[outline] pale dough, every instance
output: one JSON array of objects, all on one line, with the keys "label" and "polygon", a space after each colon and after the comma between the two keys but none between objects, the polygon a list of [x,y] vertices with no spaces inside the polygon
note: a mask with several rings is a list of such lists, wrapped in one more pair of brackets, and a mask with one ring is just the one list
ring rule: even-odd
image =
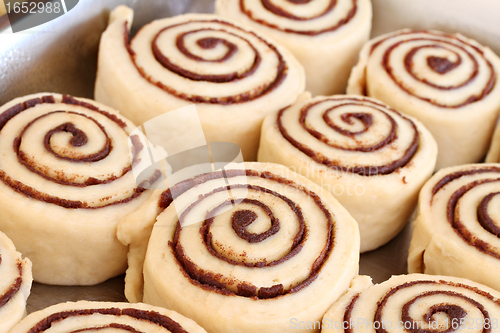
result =
[{"label": "pale dough", "polygon": [[21,253],[17,252],[13,243],[4,233],[0,232],[0,296],[5,303],[0,306],[0,332],[5,333],[25,316],[26,312],[26,302],[31,290],[32,278],[31,263],[29,259],[21,257]]},{"label": "pale dough", "polygon": [[[135,127],[131,122],[112,109],[94,101],[49,93],[42,93],[18,98],[0,108],[1,129],[0,135],[0,230],[8,235],[21,253],[33,262],[33,274],[35,281],[50,284],[73,285],[87,285],[99,283],[125,272],[127,249],[116,238],[116,226],[129,214],[134,211],[148,198],[152,191],[143,191],[137,183],[130,169],[132,161],[129,151],[129,135]],[[143,148],[136,158],[140,159],[147,152]],[[19,113],[12,112],[25,108]]]},{"label": "pale dough", "polygon": [[162,308],[140,303],[135,304],[111,302],[100,302],[80,301],[74,302],[60,303],[30,314],[8,333],[49,332],[59,333],[91,331],[136,332],[175,333],[187,332],[192,333],[207,333],[192,320],[175,312]]},{"label": "pale dough", "polygon": [[364,43],[368,41],[371,29],[372,13],[371,2],[367,0],[337,0],[320,0],[310,1],[305,4],[291,1],[270,1],[278,6],[270,9],[264,5],[264,1],[254,0],[243,0],[243,12],[239,1],[231,0],[216,0],[216,13],[224,17],[234,19],[240,23],[253,28],[272,38],[290,50],[304,67],[306,75],[306,89],[314,95],[328,95],[345,93],[347,82],[351,69],[355,64],[360,50]]},{"label": "pale dough", "polygon": [[420,194],[418,209],[408,256],[408,272],[456,276],[466,278],[486,285],[500,291],[500,281],[498,277],[500,273],[500,241],[498,237],[498,227],[500,219],[499,202],[500,180],[500,164],[473,164],[442,169],[433,176],[423,188]]},{"label": "pale dough", "polygon": [[[226,177],[219,173],[211,173],[193,179],[191,183],[196,185],[182,193],[158,216],[151,235],[144,264],[144,302],[168,308],[190,316],[209,332],[295,332],[290,327],[290,319],[295,318],[319,320],[326,310],[347,288],[358,271],[359,249],[359,234],[356,223],[348,213],[330,194],[303,177],[280,165],[261,163],[230,164],[224,168]],[[185,260],[190,260],[206,273],[213,272],[218,282],[201,279],[197,282],[187,277]],[[212,224],[204,232],[209,229],[212,241],[205,246],[200,233],[201,221],[214,216]],[[137,213],[138,225],[142,230],[149,216],[142,221]],[[262,238],[251,241],[246,238],[249,233],[255,235]],[[146,208],[152,216],[157,210],[146,204]],[[182,217],[182,229],[176,227],[178,216]],[[279,221],[279,230],[273,229],[273,221]],[[238,234],[233,223],[244,227]],[[178,246],[182,247],[184,255],[179,257]],[[138,284],[129,288],[141,288],[142,284]],[[129,295],[140,295],[140,290]],[[221,210],[212,210],[222,204]],[[259,262],[262,267],[252,267]],[[250,288],[240,290],[245,285]]]},{"label": "pale dough", "polygon": [[431,175],[435,164],[437,152],[436,143],[427,129],[418,121],[410,117],[402,115],[375,99],[350,95],[310,98],[305,94],[299,101],[281,113],[269,115],[264,121],[258,158],[259,162],[270,162],[282,164],[310,179],[334,195],[358,222],[361,236],[361,252],[370,251],[386,243],[395,236],[405,225],[415,208],[419,190]]},{"label": "pale dough", "polygon": [[[109,25],[101,37],[95,95],[96,100],[120,110],[126,116],[139,125],[151,119],[182,107],[195,103],[206,140],[210,142],[232,142],[239,145],[246,160],[255,160],[262,121],[267,114],[287,106],[294,102],[298,95],[304,91],[305,77],[303,68],[289,51],[248,28],[240,28],[237,22],[209,14],[188,14],[154,21],[144,26],[131,41],[130,49],[135,55],[131,57],[124,38],[132,23],[133,10],[124,6],[119,6],[111,14]],[[151,44],[157,35],[158,51],[166,57],[161,64],[153,53]],[[180,48],[176,43],[178,36],[183,36],[184,48]],[[229,79],[227,75],[238,75]],[[172,64],[165,67],[166,62]]]},{"label": "pale dough", "polygon": [[392,277],[383,283],[372,285],[370,276],[359,276],[353,282],[349,291],[336,302],[325,315],[321,323],[322,333],[345,332],[348,328],[351,333],[372,333],[384,331],[392,332],[427,331],[434,332],[450,330],[457,331],[469,331],[480,332],[484,330],[494,333],[500,332],[498,320],[500,315],[499,292],[488,287],[465,279],[446,276],[436,276],[421,274],[410,274]]},{"label": "pale dough", "polygon": [[500,70],[500,58],[489,49],[470,39],[458,34],[453,35],[435,31],[422,31],[402,30],[377,37],[366,44],[361,51],[358,64],[353,68],[346,93],[364,95],[376,98],[388,104],[399,111],[419,119],[429,130],[437,141],[439,150],[436,170],[445,167],[469,163],[481,162],[486,153],[500,108],[500,85],[498,81]]}]

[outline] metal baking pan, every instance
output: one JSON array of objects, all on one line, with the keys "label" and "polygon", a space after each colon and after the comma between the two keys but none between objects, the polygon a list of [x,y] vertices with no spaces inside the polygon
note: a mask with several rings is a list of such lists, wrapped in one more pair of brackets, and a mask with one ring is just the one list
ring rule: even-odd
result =
[{"label": "metal baking pan", "polygon": [[[48,22],[29,29],[13,33],[6,14],[0,8],[0,105],[16,97],[44,91],[61,93],[92,98],[96,71],[99,39],[107,24],[109,12],[119,4],[126,4],[135,10],[132,34],[145,24],[157,18],[166,17],[188,12],[213,12],[214,0],[65,0],[77,3],[72,10]],[[479,0],[472,2],[468,0],[421,0],[417,1],[403,0],[372,0],[374,7],[373,36],[405,27],[416,28],[432,28],[452,32],[459,32],[474,38],[500,53],[500,31],[496,26],[497,19],[494,14],[500,12],[500,3],[495,0]],[[99,285],[87,287],[71,287],[51,286],[34,283],[28,302],[28,313],[32,312],[60,302],[82,300],[109,301],[126,301],[123,292],[123,276],[119,276]],[[361,256],[360,273],[370,275],[375,282],[382,282],[394,274],[406,274],[406,259],[411,233],[410,223],[398,236],[384,247]],[[17,22],[30,19],[22,15],[11,18]],[[62,0],[51,0],[52,4]]]}]

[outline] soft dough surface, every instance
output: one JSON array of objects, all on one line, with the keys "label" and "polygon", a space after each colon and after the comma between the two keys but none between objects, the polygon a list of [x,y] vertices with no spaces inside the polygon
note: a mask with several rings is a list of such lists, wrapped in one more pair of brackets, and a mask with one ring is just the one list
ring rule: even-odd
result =
[{"label": "soft dough surface", "polygon": [[33,276],[36,281],[49,284],[78,285],[95,284],[125,272],[127,248],[120,243],[116,236],[117,225],[127,215],[135,210],[147,199],[151,192],[144,189],[141,184],[137,184],[131,171],[133,160],[140,160],[145,150],[138,146],[133,156],[129,152],[129,135],[135,126],[116,111],[94,101],[58,94],[42,93],[18,98],[0,107],[0,229],[10,237],[19,251],[33,262]]},{"label": "soft dough surface", "polygon": [[164,192],[163,201],[171,202],[158,217],[152,231],[144,264],[144,302],[173,309],[194,319],[209,332],[295,332],[290,323],[293,318],[304,320],[319,320],[331,304],[344,293],[358,271],[359,249],[359,234],[356,223],[348,213],[330,194],[303,177],[280,165],[261,163],[230,164],[223,172],[205,174],[181,184],[185,191],[172,201],[171,192]]},{"label": "soft dough surface", "polygon": [[411,274],[407,275],[394,276],[387,281],[373,286],[370,278],[366,276],[360,276],[355,279],[349,291],[332,306],[325,315],[322,322],[322,332],[328,333],[349,331],[353,333],[398,332],[489,332],[496,333],[500,332],[500,293],[486,286],[464,279],[446,276],[435,276],[420,274]]},{"label": "soft dough surface", "polygon": [[57,333],[80,332],[106,332],[183,333],[207,333],[192,320],[173,311],[141,303],[135,304],[107,302],[98,302],[78,301],[57,304],[29,315],[8,333],[39,333],[46,332]]},{"label": "soft dough surface", "polygon": [[23,318],[26,312],[26,302],[31,290],[32,278],[31,263],[29,259],[23,259],[20,253],[16,251],[13,243],[4,233],[0,232],[0,298],[2,302],[0,304],[0,333],[6,333],[13,326]]},{"label": "soft dough surface", "polygon": [[349,79],[347,93],[365,95],[379,99],[399,111],[419,119],[429,130],[437,141],[439,150],[436,170],[445,167],[481,161],[486,154],[500,108],[500,84],[497,79],[500,72],[500,58],[489,49],[470,39],[458,34],[448,34],[436,31],[424,31],[402,30],[377,37],[366,44],[361,51],[358,63],[354,68]]},{"label": "soft dough surface", "polygon": [[312,180],[335,196],[357,221],[360,229],[362,252],[372,250],[384,244],[394,237],[405,225],[415,208],[419,190],[431,175],[435,164],[437,152],[436,143],[427,129],[417,120],[401,114],[382,103],[373,99],[353,95],[309,98],[305,94],[301,99],[285,110],[268,116],[264,122],[258,156],[259,162],[271,162],[285,165]]},{"label": "soft dough surface", "polygon": [[429,274],[448,275],[462,277],[487,285],[500,291],[500,281],[498,277],[500,273],[500,209],[500,164],[472,164],[443,169],[434,175],[423,188],[420,195],[417,215],[408,257],[408,268],[410,272],[419,272]]},{"label": "soft dough surface", "polygon": [[144,26],[129,43],[127,28],[131,27],[133,12],[129,7],[120,6],[111,13],[110,22],[101,39],[99,52],[98,69],[95,91],[96,100],[116,108],[138,125],[173,110],[195,103],[206,140],[210,142],[232,142],[239,145],[246,160],[255,160],[262,121],[266,114],[290,105],[304,89],[305,77],[303,68],[289,51],[250,29],[241,27],[236,21],[209,14],[188,14],[154,21]]},{"label": "soft dough surface", "polygon": [[369,38],[371,28],[372,10],[370,0],[323,0],[301,1],[265,0],[216,0],[216,13],[227,18],[235,19],[240,23],[256,29],[269,36],[291,51],[304,67],[306,75],[306,89],[314,95],[327,95],[345,93],[349,74],[356,61],[359,52],[363,45]]}]

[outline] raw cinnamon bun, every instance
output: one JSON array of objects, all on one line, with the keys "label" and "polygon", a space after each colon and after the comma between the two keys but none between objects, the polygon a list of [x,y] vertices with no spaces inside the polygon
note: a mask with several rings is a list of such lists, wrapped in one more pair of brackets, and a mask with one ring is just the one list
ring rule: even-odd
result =
[{"label": "raw cinnamon bun", "polygon": [[443,169],[434,175],[423,188],[420,194],[418,210],[408,257],[408,268],[410,272],[420,272],[428,274],[448,275],[462,277],[484,284],[500,291],[500,282],[498,278],[500,271],[500,204],[500,164],[474,164]]},{"label": "raw cinnamon bun", "polygon": [[146,25],[129,41],[128,36],[133,14],[131,9],[120,5],[111,14],[109,25],[101,38],[95,94],[96,100],[116,108],[138,125],[172,110],[196,103],[204,133],[208,142],[232,142],[240,145],[245,160],[255,160],[262,121],[266,114],[291,104],[304,89],[305,81],[303,68],[290,52],[259,34],[221,17],[209,14],[188,14],[154,21]]},{"label": "raw cinnamon bun", "polygon": [[500,332],[499,324],[500,312],[500,293],[483,285],[464,279],[445,276],[435,276],[420,274],[410,274],[408,275],[394,276],[383,283],[372,285],[370,278],[366,276],[356,277],[349,291],[332,306],[325,315],[321,324],[322,332],[381,333],[416,332]]},{"label": "raw cinnamon bun", "polygon": [[259,162],[270,162],[282,164],[310,179],[334,195],[358,222],[361,235],[361,252],[372,250],[386,243],[400,231],[409,219],[416,205],[419,190],[431,175],[434,168],[437,152],[436,143],[430,134],[421,123],[392,109],[383,103],[370,98],[351,95],[339,95],[330,97],[318,97],[310,99],[305,96],[291,106],[267,117],[264,121],[258,158]]},{"label": "raw cinnamon bun", "polygon": [[436,169],[461,164],[478,162],[485,156],[500,108],[500,85],[497,81],[500,70],[500,59],[488,48],[459,34],[454,35],[436,31],[424,31],[402,30],[375,38],[364,46],[360,54],[360,58],[349,79],[348,93],[365,95],[379,99],[400,111],[419,119],[432,133],[438,144],[439,151]]},{"label": "raw cinnamon bun", "polygon": [[0,332],[8,332],[10,328],[22,319],[26,312],[26,302],[30,292],[32,280],[31,262],[27,259],[23,259],[12,242],[4,233],[0,232]]},{"label": "raw cinnamon bun", "polygon": [[306,75],[306,89],[314,95],[328,95],[345,93],[347,82],[350,72],[356,61],[359,52],[365,42],[369,39],[372,15],[371,2],[367,0],[308,0],[304,1],[286,0],[217,0],[216,5],[216,13],[225,17],[235,19],[242,24],[250,26],[269,36],[287,48],[294,54],[304,67]]},{"label": "raw cinnamon bun", "polygon": [[192,320],[173,311],[144,304],[131,304],[125,303],[80,301],[74,302],[61,303],[30,314],[12,329],[9,333],[27,333],[58,332],[62,333],[93,332],[127,332],[138,333],[142,332],[175,333],[207,333]]},{"label": "raw cinnamon bun", "polygon": [[111,108],[90,100],[52,93],[42,93],[18,98],[0,107],[0,230],[6,233],[21,252],[33,262],[33,276],[36,281],[50,284],[85,285],[98,283],[125,272],[127,248],[120,243],[116,236],[116,227],[123,218],[138,208],[151,194],[144,188],[160,176],[155,171],[142,184],[137,184],[131,171],[133,162],[140,160],[143,155],[143,147],[135,147],[132,159],[129,153],[129,135],[134,128],[133,124]]},{"label": "raw cinnamon bun", "polygon": [[[331,304],[344,293],[358,270],[359,250],[359,234],[356,223],[344,208],[328,193],[310,181],[283,166],[263,163],[230,164],[221,171],[205,174],[175,185],[181,189],[172,188],[164,192],[156,204],[160,212],[153,227],[144,264],[144,302],[172,309],[182,314],[189,315],[209,332],[294,332],[289,325],[290,319],[296,317],[306,320],[319,320]],[[147,205],[136,213],[138,229],[144,228],[144,218],[153,208]],[[132,285],[126,279],[128,289],[141,289],[142,284]],[[172,191],[181,190],[182,194],[173,199]],[[137,290],[127,295],[140,295],[143,290]],[[135,268],[142,272],[142,264]]]}]

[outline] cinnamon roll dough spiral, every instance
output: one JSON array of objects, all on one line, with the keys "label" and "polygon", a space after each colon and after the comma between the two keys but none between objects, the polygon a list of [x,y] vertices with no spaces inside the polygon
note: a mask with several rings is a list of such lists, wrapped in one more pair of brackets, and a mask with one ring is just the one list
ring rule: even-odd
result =
[{"label": "cinnamon roll dough spiral", "polygon": [[[18,98],[0,107],[0,230],[6,233],[21,252],[33,262],[33,276],[36,281],[51,284],[95,284],[125,272],[127,248],[120,243],[116,236],[116,227],[125,216],[138,208],[151,194],[145,190],[145,183],[137,184],[131,171],[133,162],[140,161],[143,151],[142,147],[134,147],[133,159],[129,153],[129,135],[134,128],[132,123],[110,108],[90,100],[51,93],[42,93]],[[159,175],[153,172],[148,180],[152,183]]]},{"label": "cinnamon roll dough spiral", "polygon": [[[163,207],[152,230],[144,265],[144,302],[172,309],[182,314],[189,315],[209,332],[291,332],[288,321],[293,317],[318,321],[331,304],[345,291],[358,270],[359,250],[359,234],[356,223],[348,213],[331,195],[308,180],[283,166],[263,163],[230,164],[224,170],[198,176],[177,185],[183,187],[184,192],[176,198],[173,205],[170,189],[163,193],[162,198],[156,205]],[[145,216],[152,207],[146,207],[146,211],[138,210],[136,217]],[[141,288],[128,284],[127,288]],[[142,227],[143,222],[139,219],[138,225]]]},{"label": "cinnamon roll dough spiral", "polygon": [[0,232],[0,332],[6,332],[24,317],[26,312],[26,302],[30,292],[32,281],[31,261],[21,258],[21,253],[17,252],[13,243],[4,233]]},{"label": "cinnamon roll dough spiral", "polygon": [[116,108],[135,123],[139,124],[170,111],[195,103],[207,142],[232,142],[239,145],[246,160],[255,160],[262,121],[266,114],[291,104],[304,89],[305,81],[303,68],[289,51],[248,28],[242,28],[235,22],[211,14],[189,14],[158,20],[144,26],[129,43],[128,30],[132,23],[133,10],[121,5],[111,13],[109,25],[101,38],[95,94],[96,100]]},{"label": "cinnamon roll dough spiral", "polygon": [[407,275],[395,276],[380,284],[372,285],[370,277],[364,276],[356,277],[349,291],[332,306],[325,315],[322,322],[322,332],[379,333],[416,332],[450,332],[487,332],[496,333],[500,331],[499,325],[500,311],[500,293],[486,286],[465,279],[445,276],[435,276],[420,274],[411,274]]},{"label": "cinnamon roll dough spiral", "polygon": [[306,75],[306,89],[314,95],[328,95],[345,93],[348,78],[351,70],[364,43],[368,41],[370,35],[372,14],[371,2],[367,0],[310,0],[306,1],[284,0],[216,0],[216,13],[225,17],[235,19],[242,24],[255,28],[285,46],[294,54],[304,67]]},{"label": "cinnamon roll dough spiral", "polygon": [[462,164],[478,162],[485,156],[500,108],[500,84],[497,79],[500,72],[500,58],[489,49],[470,39],[458,34],[453,35],[435,31],[424,31],[402,30],[375,38],[366,44],[361,51],[359,61],[351,73],[347,93],[360,94],[376,98],[388,104],[397,110],[419,119],[430,131],[438,142],[439,152],[436,169]]},{"label": "cinnamon roll dough spiral", "polygon": [[498,277],[500,273],[500,210],[500,164],[474,164],[454,167],[441,170],[428,181],[420,193],[418,211],[409,252],[408,263],[409,272],[416,272],[463,277],[486,285],[500,291],[500,281]]},{"label": "cinnamon roll dough spiral", "polygon": [[173,311],[145,304],[135,304],[108,302],[98,302],[80,301],[74,302],[61,303],[30,314],[12,329],[9,333],[40,333],[47,332],[59,333],[102,332],[118,332],[147,333],[151,332],[166,333],[207,333],[192,320]]},{"label": "cinnamon roll dough spiral", "polygon": [[386,105],[373,99],[353,95],[309,98],[305,96],[290,107],[267,117],[264,122],[258,158],[259,162],[270,162],[282,164],[310,179],[334,195],[358,222],[361,235],[361,252],[372,250],[389,241],[403,228],[415,208],[419,190],[431,175],[437,155],[436,143],[430,134],[421,123],[392,109]]}]

